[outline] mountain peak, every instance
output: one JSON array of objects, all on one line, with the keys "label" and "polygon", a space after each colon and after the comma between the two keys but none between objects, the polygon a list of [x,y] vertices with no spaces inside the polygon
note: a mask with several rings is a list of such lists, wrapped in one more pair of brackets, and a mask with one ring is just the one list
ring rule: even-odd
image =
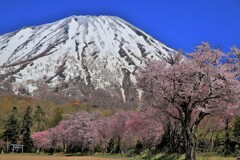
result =
[{"label": "mountain peak", "polygon": [[144,32],[118,17],[112,16],[72,16],[67,18],[51,23],[33,27],[27,27],[17,31],[0,36],[0,78],[2,82],[2,88],[6,89],[7,82],[11,84],[13,93],[16,94],[23,94],[22,91],[29,95],[41,97],[46,95],[39,93],[44,85],[51,93],[69,98],[86,99],[86,97],[94,97],[96,90],[107,93],[100,96],[106,95],[105,99],[112,97],[118,97],[119,103],[122,101],[126,102],[135,101],[138,94],[135,85],[135,75],[138,69],[146,65],[153,60],[165,59],[174,50],[159,42]]}]

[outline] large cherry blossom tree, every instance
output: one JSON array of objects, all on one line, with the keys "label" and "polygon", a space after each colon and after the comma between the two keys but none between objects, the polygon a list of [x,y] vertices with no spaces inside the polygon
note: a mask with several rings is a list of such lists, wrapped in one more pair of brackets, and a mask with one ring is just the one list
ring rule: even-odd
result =
[{"label": "large cherry blossom tree", "polygon": [[[178,54],[167,59],[167,61],[157,61],[150,64],[145,68],[141,70],[138,76],[138,86],[143,91],[142,96],[142,105],[151,106],[157,108],[166,115],[180,122],[185,143],[186,160],[196,160],[195,149],[195,141],[197,129],[200,122],[208,115],[228,109],[230,107],[238,107],[240,87],[237,75],[239,63],[240,62],[236,60],[238,51],[235,47],[232,52],[236,56],[230,56],[217,49],[213,49],[208,43],[204,43],[196,48],[193,53],[187,54],[187,58],[183,58]],[[226,58],[230,62],[226,63]]]}]

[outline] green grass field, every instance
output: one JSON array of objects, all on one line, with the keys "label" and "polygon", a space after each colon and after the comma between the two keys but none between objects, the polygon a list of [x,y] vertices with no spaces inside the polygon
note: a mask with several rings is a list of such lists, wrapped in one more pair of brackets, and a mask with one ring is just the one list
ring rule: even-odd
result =
[{"label": "green grass field", "polygon": [[[38,154],[0,154],[0,160],[145,160],[143,159],[148,160],[148,157],[145,155],[138,156],[134,158],[131,158],[123,157],[120,155],[108,155],[102,154],[98,155],[86,156],[69,156],[58,154],[54,155]],[[158,154],[152,157],[151,160],[184,160],[184,155],[180,154],[164,154],[160,153],[162,154]],[[207,155],[203,153],[204,154],[198,154],[197,159],[198,160],[236,160],[236,157],[222,157],[214,155]]]},{"label": "green grass field", "polygon": [[122,158],[117,156],[115,157],[109,156],[111,157],[105,156],[74,156],[56,155],[48,155],[42,154],[44,155],[30,154],[0,154],[0,160],[127,160],[127,158]]},{"label": "green grass field", "polygon": [[[158,154],[152,157],[151,160],[184,160],[185,157],[184,154],[165,154],[162,153]],[[236,160],[236,157],[223,157],[215,155],[206,154],[202,153],[203,154],[198,154],[197,156],[197,160]],[[137,160],[148,159],[148,156],[146,155],[140,155],[142,156],[138,156],[134,158],[131,159],[133,160]]]}]

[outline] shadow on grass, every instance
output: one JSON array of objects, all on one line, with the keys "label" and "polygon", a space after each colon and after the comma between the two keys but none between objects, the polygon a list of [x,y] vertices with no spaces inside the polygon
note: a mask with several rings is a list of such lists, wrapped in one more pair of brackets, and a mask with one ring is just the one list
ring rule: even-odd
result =
[{"label": "shadow on grass", "polygon": [[90,156],[90,154],[82,153],[68,153],[70,154],[66,154],[64,155],[68,157],[75,156]]},{"label": "shadow on grass", "polygon": [[166,154],[162,155],[162,156],[157,159],[159,160],[179,160],[181,156],[180,154]]}]

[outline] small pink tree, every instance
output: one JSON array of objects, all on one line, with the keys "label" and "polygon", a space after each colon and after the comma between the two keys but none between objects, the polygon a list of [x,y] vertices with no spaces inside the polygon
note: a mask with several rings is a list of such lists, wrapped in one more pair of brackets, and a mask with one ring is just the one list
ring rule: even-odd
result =
[{"label": "small pink tree", "polygon": [[68,132],[66,132],[66,131],[71,124],[68,124],[64,122],[66,121],[61,121],[59,125],[55,127],[58,133],[58,143],[62,143],[62,150],[63,152],[67,152],[68,151],[68,147],[70,139]]},{"label": "small pink tree", "polygon": [[152,63],[143,70],[141,70],[138,79],[138,86],[143,91],[142,98],[142,103],[147,106],[151,106],[159,109],[166,115],[175,119],[181,123],[185,144],[186,160],[196,160],[195,149],[195,137],[198,126],[205,116],[215,113],[219,111],[223,111],[232,106],[238,106],[240,89],[239,82],[236,77],[237,73],[237,69],[230,63],[223,63],[222,60],[225,55],[220,50],[216,50],[210,47],[207,43],[203,43],[201,46],[197,47],[195,51],[188,55],[189,59],[171,58],[168,63],[164,61],[160,61]]},{"label": "small pink tree", "polygon": [[38,153],[41,149],[42,150],[50,149],[51,144],[48,134],[49,136],[49,132],[47,131],[39,131],[41,132],[36,132],[32,133],[31,137],[32,137],[33,142],[34,146],[36,146],[38,149]]},{"label": "small pink tree", "polygon": [[56,128],[50,128],[48,131],[48,138],[50,142],[50,148],[51,152],[55,152],[55,149],[57,144],[59,140],[59,134],[60,136],[59,132],[58,127],[54,127]]},{"label": "small pink tree", "polygon": [[58,128],[52,128],[46,131],[41,131],[32,133],[31,137],[32,137],[33,142],[34,146],[36,146],[38,149],[38,153],[40,149],[41,150],[51,150],[53,152],[55,148],[55,147],[59,140],[59,136],[60,134]]}]

